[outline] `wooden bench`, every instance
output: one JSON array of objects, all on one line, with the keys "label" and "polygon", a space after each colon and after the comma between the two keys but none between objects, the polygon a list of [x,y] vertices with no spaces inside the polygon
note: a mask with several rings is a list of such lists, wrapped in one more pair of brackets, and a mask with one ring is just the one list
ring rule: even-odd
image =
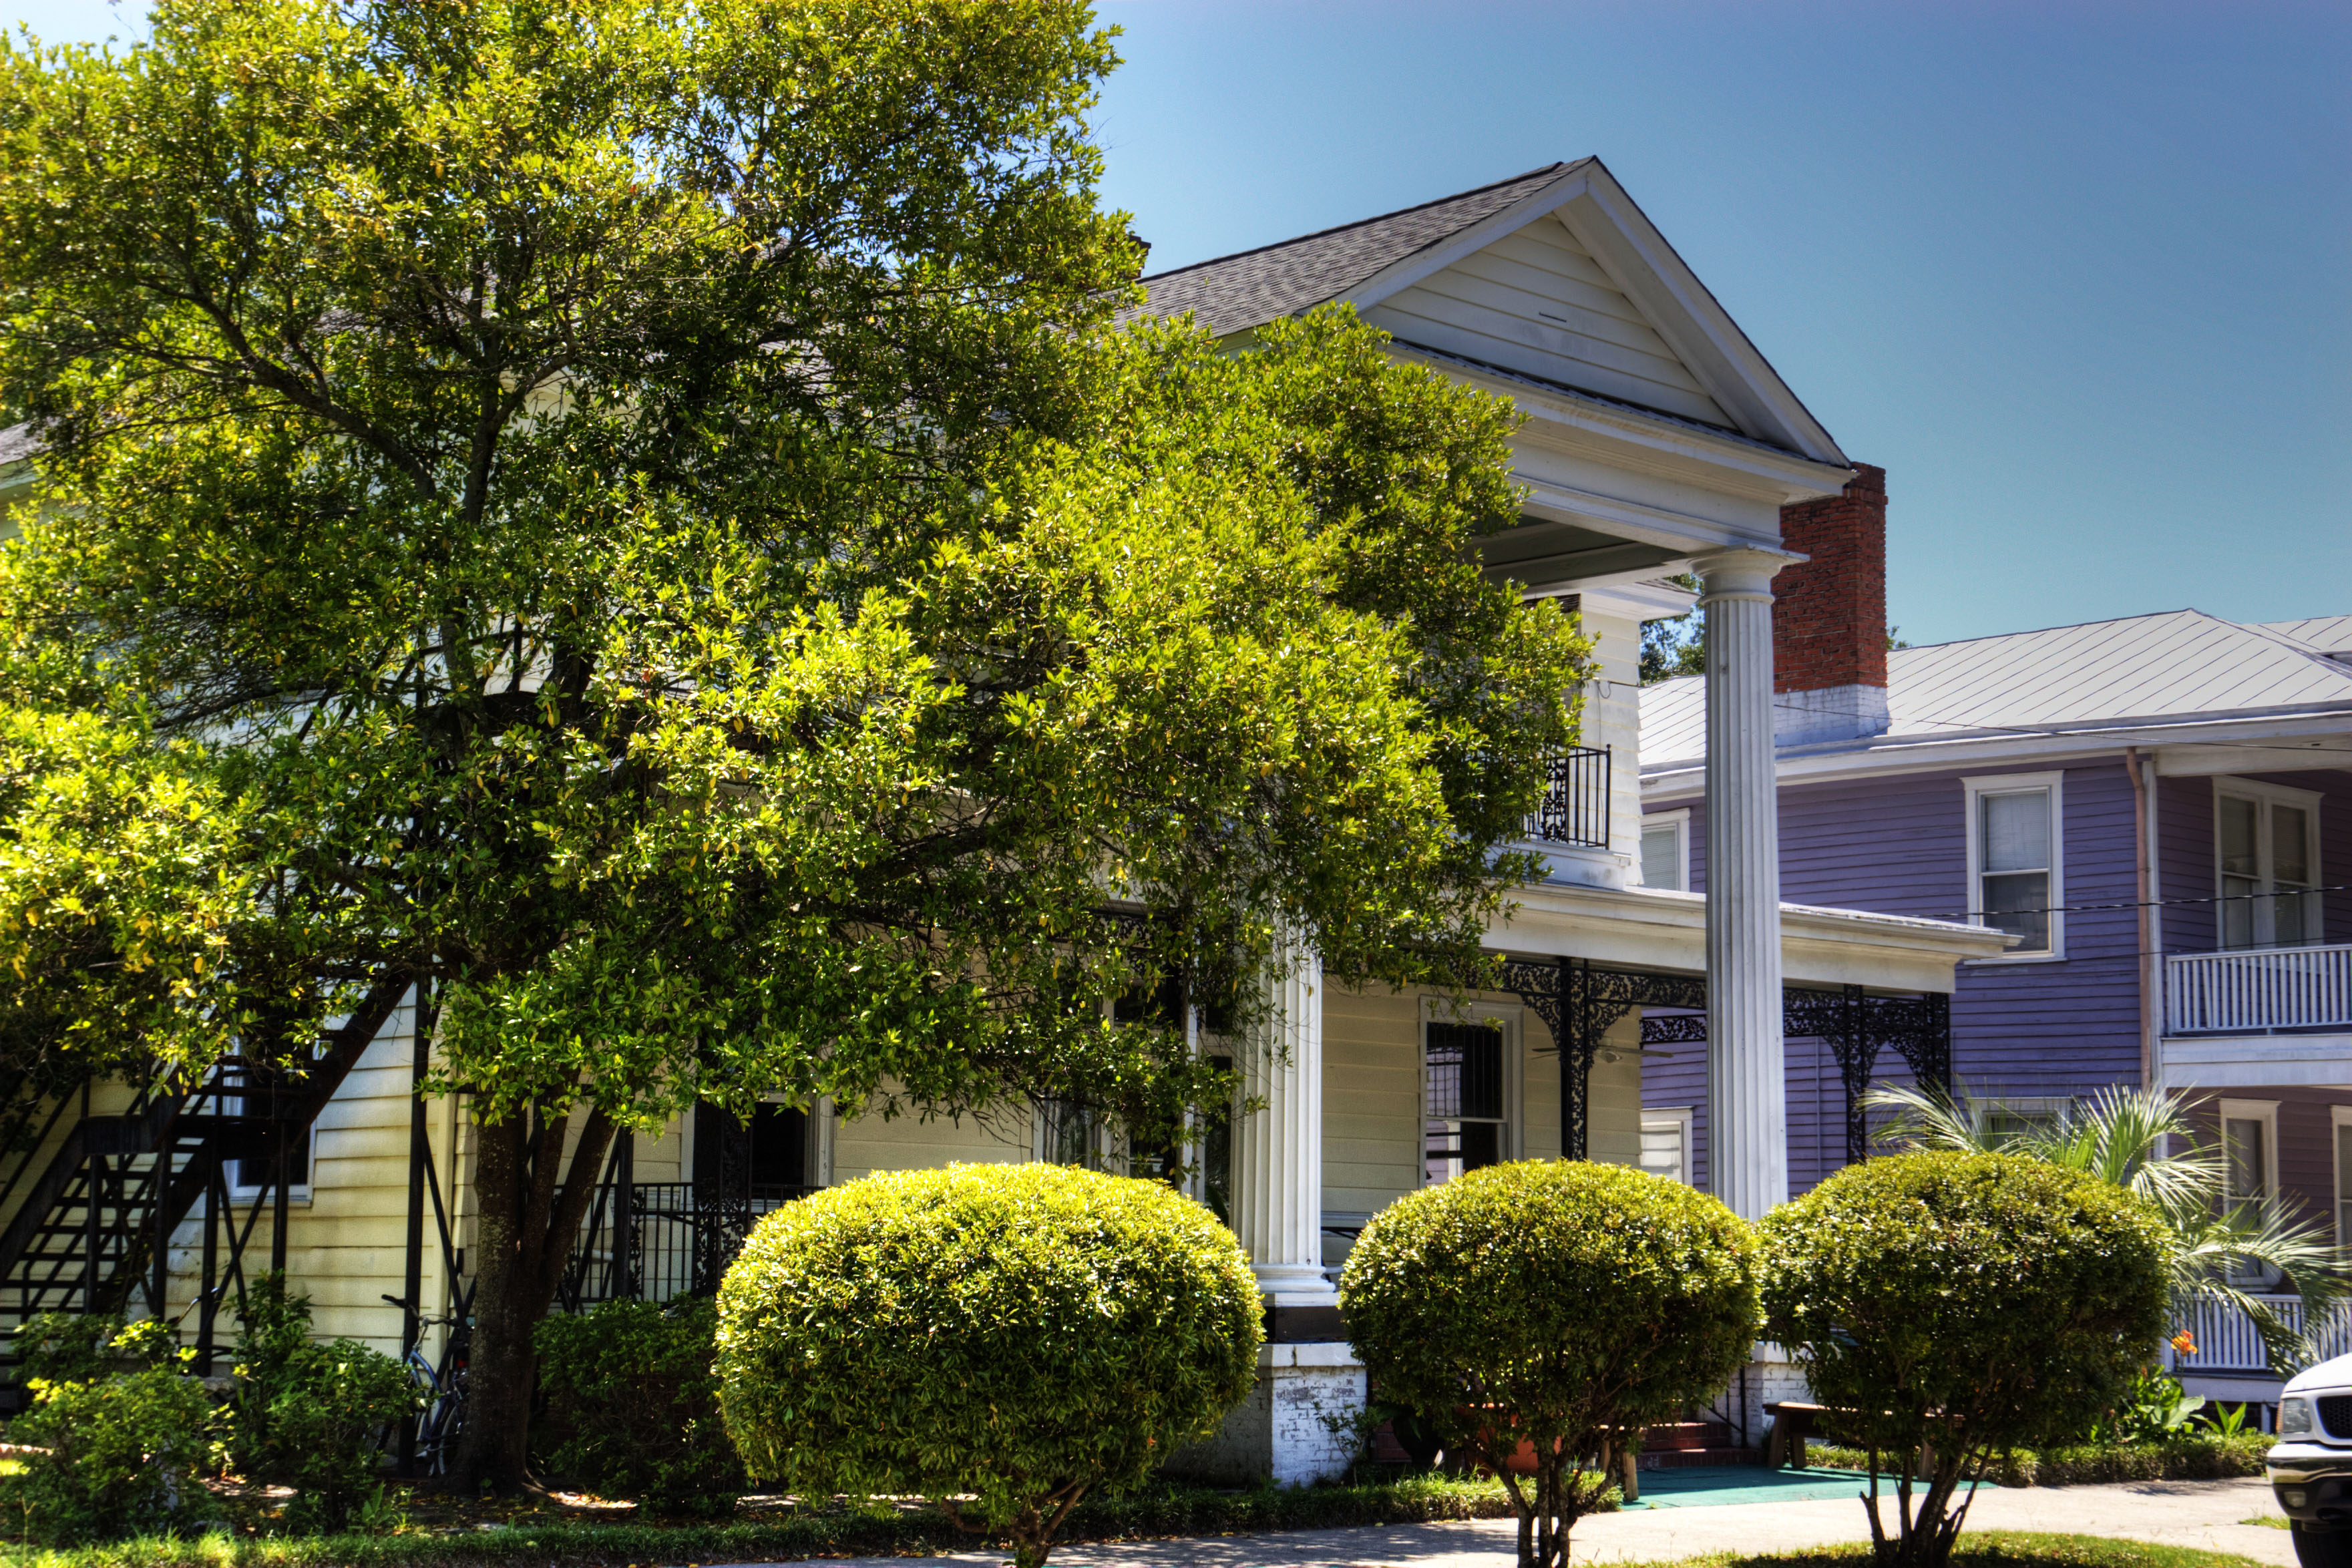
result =
[{"label": "wooden bench", "polygon": [[1832,1413],[1829,1406],[1800,1402],[1767,1403],[1762,1409],[1774,1419],[1767,1442],[1766,1464],[1769,1468],[1806,1468],[1806,1440],[1819,1435],[1818,1419]]}]

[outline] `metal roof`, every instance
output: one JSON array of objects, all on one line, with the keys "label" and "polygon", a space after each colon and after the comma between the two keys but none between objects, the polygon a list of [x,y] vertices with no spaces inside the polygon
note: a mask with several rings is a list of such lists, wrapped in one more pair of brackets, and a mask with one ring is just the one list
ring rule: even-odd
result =
[{"label": "metal roof", "polygon": [[1150,314],[1194,313],[1215,336],[1226,336],[1330,300],[1408,257],[1442,242],[1558,181],[1587,160],[1552,164],[1496,183],[1401,210],[1144,278]]},{"label": "metal roof", "polygon": [[[2328,657],[2328,643],[2352,646],[2352,616],[2265,625],[2234,623],[2192,609],[1890,651],[1888,655],[1890,728],[1864,741],[1807,746],[1807,752],[2009,733],[2042,735],[2072,728],[2176,721],[2200,716],[2231,717],[2352,703],[2352,663]],[[1640,753],[1643,769],[1687,765],[1705,757],[1705,677],[1688,677],[1645,687],[1641,693]]]}]

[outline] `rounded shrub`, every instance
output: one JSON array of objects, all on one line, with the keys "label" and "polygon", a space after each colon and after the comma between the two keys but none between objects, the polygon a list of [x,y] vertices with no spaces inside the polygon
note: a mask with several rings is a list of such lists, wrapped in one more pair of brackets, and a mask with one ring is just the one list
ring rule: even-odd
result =
[{"label": "rounded shrub", "polygon": [[[1572,1524],[1601,1501],[1610,1479],[1580,1471],[1580,1461],[1717,1392],[1748,1356],[1758,1321],[1757,1249],[1749,1227],[1713,1197],[1624,1167],[1586,1163],[1524,1162],[1484,1168],[1402,1199],[1373,1219],[1349,1255],[1340,1286],[1349,1334],[1382,1396],[1411,1407],[1442,1434],[1448,1450],[1473,1455],[1505,1479],[1520,1521],[1520,1562],[1532,1566],[1565,1563]],[[1533,1477],[1513,1474],[1531,1449]]]},{"label": "rounded shrub", "polygon": [[[1234,1239],[1205,1209],[1160,1184],[1044,1164],[971,1165],[870,1176],[784,1205],[761,1219],[719,1289],[716,1364],[723,1418],[751,1474],[807,1495],[921,1495],[940,1500],[960,1524],[1010,1532],[1024,1568],[1044,1562],[1058,1523],[1088,1490],[1132,1488],[1176,1447],[1205,1436],[1252,1389],[1262,1333],[1258,1288]],[[952,1500],[969,1496],[978,1524]]]},{"label": "rounded shrub", "polygon": [[[1937,1152],[1891,1156],[1847,1167],[1761,1222],[1767,1331],[1803,1358],[1815,1398],[1837,1410],[1837,1434],[1876,1456],[1888,1456],[1902,1479],[1901,1535],[1883,1554],[1906,1564],[1945,1562],[1966,1513],[1948,1509],[1957,1488],[2005,1449],[2067,1441],[2126,1394],[2165,1327],[2168,1295],[2163,1221],[2143,1202],[2111,1184],[2028,1157]],[[1915,1508],[1910,1497],[1914,1474],[1927,1475],[1927,1490]]]},{"label": "rounded shrub", "polygon": [[0,1475],[0,1506],[20,1537],[41,1544],[68,1546],[138,1535],[189,1532],[212,1522],[217,1513],[202,1479],[218,1465],[212,1407],[202,1384],[185,1373],[190,1353],[175,1347],[168,1324],[149,1321],[126,1327],[115,1319],[46,1314],[28,1321],[20,1336],[29,1372],[30,1408],[7,1425],[7,1439],[26,1448],[13,1474]]}]

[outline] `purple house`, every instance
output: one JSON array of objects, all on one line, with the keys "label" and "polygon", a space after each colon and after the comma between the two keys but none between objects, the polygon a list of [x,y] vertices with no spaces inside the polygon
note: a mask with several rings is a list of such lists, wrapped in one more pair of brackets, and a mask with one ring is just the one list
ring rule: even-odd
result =
[{"label": "purple house", "polygon": [[[1782,896],[1790,901],[1995,925],[2016,939],[2003,956],[1962,963],[1950,1006],[1955,1080],[2019,1116],[2047,1115],[2101,1085],[2149,1083],[2195,1091],[2219,1125],[2237,1194],[2295,1198],[2352,1246],[2352,616],[2243,625],[2189,609],[1888,652],[1885,647],[1883,474],[1868,469],[1787,542],[1812,557],[1776,581],[1776,748]],[[1703,676],[1647,686],[1641,694],[1642,879],[1698,892],[1707,877]],[[1827,1041],[1786,1040],[1790,1184],[1801,1192],[1849,1159],[1851,1135],[1838,1065]],[[1704,1053],[1685,1050],[1644,1058],[1644,1124],[1660,1139],[1685,1136],[1695,1180],[1706,1182],[1708,1160]],[[2235,1368],[2249,1347],[2208,1343],[2188,1370]]]}]

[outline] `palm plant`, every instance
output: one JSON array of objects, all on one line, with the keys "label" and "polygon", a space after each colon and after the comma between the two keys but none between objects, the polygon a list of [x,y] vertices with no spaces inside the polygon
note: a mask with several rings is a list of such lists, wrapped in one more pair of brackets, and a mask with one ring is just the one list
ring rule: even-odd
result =
[{"label": "palm plant", "polygon": [[2352,1290],[2346,1258],[2325,1228],[2272,1197],[2259,1202],[2228,1199],[2225,1153],[2199,1131],[2185,1097],[2170,1090],[2107,1086],[2054,1120],[2040,1121],[2008,1111],[1999,1101],[1906,1086],[1880,1086],[1863,1099],[1864,1106],[1894,1113],[1878,1138],[1899,1148],[2001,1152],[2038,1158],[2097,1178],[2144,1198],[2163,1216],[2169,1233],[2168,1259],[2174,1319],[2191,1322],[2201,1301],[2242,1311],[2260,1335],[2273,1371],[2289,1374],[2316,1356],[2310,1333],[2245,1287],[2250,1279],[2275,1276],[2301,1301],[2303,1325],[2317,1326]]}]

